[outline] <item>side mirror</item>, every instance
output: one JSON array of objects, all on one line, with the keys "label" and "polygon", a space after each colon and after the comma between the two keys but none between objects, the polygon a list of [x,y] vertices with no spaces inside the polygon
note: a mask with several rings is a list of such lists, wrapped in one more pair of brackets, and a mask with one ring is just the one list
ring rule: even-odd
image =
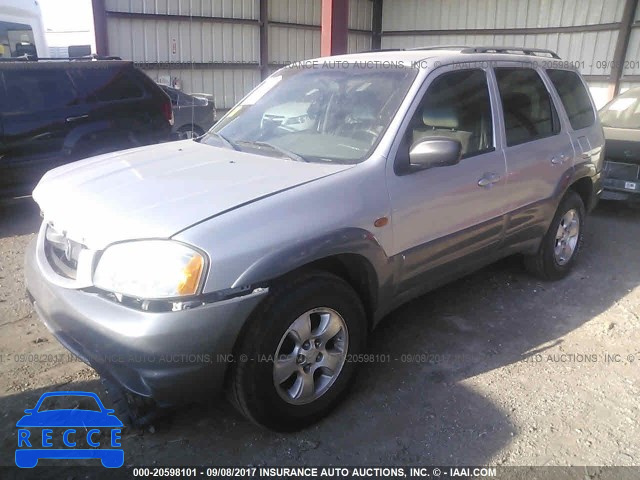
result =
[{"label": "side mirror", "polygon": [[462,146],[460,142],[446,137],[429,137],[429,138],[418,141],[411,146],[409,151],[410,171],[429,169],[435,167],[450,166],[458,164],[460,160],[462,151]]}]

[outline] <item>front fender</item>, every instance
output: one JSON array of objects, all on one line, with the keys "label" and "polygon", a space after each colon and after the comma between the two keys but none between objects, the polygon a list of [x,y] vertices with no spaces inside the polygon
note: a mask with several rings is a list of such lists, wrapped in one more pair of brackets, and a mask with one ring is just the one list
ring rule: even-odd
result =
[{"label": "front fender", "polygon": [[317,261],[340,255],[357,255],[364,258],[369,264],[375,274],[375,284],[378,291],[374,292],[380,302],[385,302],[392,292],[394,268],[392,259],[388,257],[372,233],[360,228],[344,228],[318,237],[293,244],[267,254],[250,265],[235,281],[231,287],[235,288],[250,285],[258,285],[282,276],[290,272]]}]

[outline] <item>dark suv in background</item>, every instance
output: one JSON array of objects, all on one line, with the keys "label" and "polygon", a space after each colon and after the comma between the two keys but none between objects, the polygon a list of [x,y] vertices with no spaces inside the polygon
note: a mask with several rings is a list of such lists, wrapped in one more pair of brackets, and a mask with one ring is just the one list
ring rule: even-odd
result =
[{"label": "dark suv in background", "polygon": [[57,166],[94,155],[154,143],[168,139],[173,123],[173,114],[169,98],[155,83],[130,62],[117,60],[96,60],[36,61],[17,60],[0,62],[0,198],[4,199],[31,194],[32,189],[45,172]]}]

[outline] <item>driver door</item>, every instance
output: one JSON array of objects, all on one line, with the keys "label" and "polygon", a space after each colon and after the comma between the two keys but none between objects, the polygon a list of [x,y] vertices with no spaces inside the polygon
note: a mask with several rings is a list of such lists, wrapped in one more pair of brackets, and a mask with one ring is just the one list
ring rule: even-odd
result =
[{"label": "driver door", "polygon": [[[466,269],[478,262],[486,261],[488,255],[497,250],[497,245],[502,235],[505,206],[502,194],[505,185],[506,167],[504,154],[496,139],[496,117],[497,99],[494,88],[490,88],[489,73],[483,69],[458,69],[450,66],[441,68],[429,75],[409,120],[405,120],[404,130],[393,162],[388,162],[387,179],[392,211],[394,238],[393,254],[401,256],[399,291],[405,293],[443,277]],[[462,143],[462,158],[457,165],[434,167],[419,171],[404,170],[411,145],[432,137],[447,137]],[[441,274],[434,270],[447,265]],[[455,259],[457,267],[451,264]]]}]

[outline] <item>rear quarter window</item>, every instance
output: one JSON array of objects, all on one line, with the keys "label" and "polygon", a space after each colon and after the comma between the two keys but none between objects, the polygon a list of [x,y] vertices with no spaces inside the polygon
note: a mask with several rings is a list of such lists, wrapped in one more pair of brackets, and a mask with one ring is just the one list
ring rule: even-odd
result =
[{"label": "rear quarter window", "polygon": [[595,120],[595,116],[589,95],[584,85],[579,76],[576,72],[565,70],[547,70],[547,74],[552,82],[558,93],[573,129],[577,130],[588,127],[594,124]]},{"label": "rear quarter window", "polygon": [[96,102],[109,102],[123,100],[138,99],[144,97],[145,93],[137,78],[133,74],[129,68],[115,67],[110,66],[102,68],[92,68],[78,69],[73,72],[74,80],[79,90],[81,90],[87,102],[91,103]]}]

